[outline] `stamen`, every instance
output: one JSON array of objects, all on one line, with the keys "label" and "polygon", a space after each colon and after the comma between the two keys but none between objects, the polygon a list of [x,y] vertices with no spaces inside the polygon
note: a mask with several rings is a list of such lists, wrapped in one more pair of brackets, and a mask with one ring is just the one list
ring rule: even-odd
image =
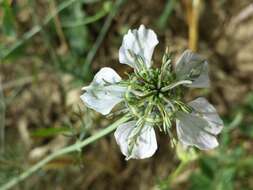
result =
[{"label": "stamen", "polygon": [[176,110],[172,102],[163,95],[161,94],[159,94],[159,98],[160,96],[168,105],[169,103],[170,108],[171,106],[172,111],[175,111]]},{"label": "stamen", "polygon": [[186,104],[180,101],[176,100],[173,101],[179,106],[181,110],[187,113],[191,113],[192,112],[192,108]]},{"label": "stamen", "polygon": [[138,71],[144,71],[144,72],[146,75],[148,70],[145,63],[144,62],[143,58],[140,56],[134,53],[129,49],[128,48],[128,52],[130,56],[134,59],[134,63]]},{"label": "stamen", "polygon": [[177,86],[185,84],[190,84],[193,82],[189,80],[183,80],[178,82],[177,82],[170,85],[162,88],[161,91],[164,92],[165,92],[174,88]]},{"label": "stamen", "polygon": [[[161,84],[162,80],[163,82],[163,78],[167,72],[168,75],[169,74],[171,73],[171,54],[167,53],[169,52],[168,47],[166,47],[165,54],[163,55],[161,68],[161,72],[158,79],[158,87],[160,90]],[[170,66],[168,70],[167,67],[169,66]]]},{"label": "stamen", "polygon": [[128,108],[124,108],[115,112],[113,112],[107,115],[106,118],[111,118],[122,114],[126,114],[128,112]]}]

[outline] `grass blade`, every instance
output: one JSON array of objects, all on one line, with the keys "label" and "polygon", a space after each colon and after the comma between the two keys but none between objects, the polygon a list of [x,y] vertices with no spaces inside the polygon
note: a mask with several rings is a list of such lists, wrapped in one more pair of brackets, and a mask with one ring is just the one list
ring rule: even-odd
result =
[{"label": "grass blade", "polygon": [[[24,34],[21,38],[8,48],[5,48],[8,50],[3,51],[1,55],[0,53],[0,64],[4,60],[14,51],[21,46],[27,41],[42,30],[43,27],[40,25],[36,25],[38,26],[35,26],[30,30]],[[42,25],[46,25],[59,13],[71,5],[78,0],[67,0],[63,2],[62,2],[53,13],[47,16],[43,22]],[[3,49],[5,49],[4,47]]]}]

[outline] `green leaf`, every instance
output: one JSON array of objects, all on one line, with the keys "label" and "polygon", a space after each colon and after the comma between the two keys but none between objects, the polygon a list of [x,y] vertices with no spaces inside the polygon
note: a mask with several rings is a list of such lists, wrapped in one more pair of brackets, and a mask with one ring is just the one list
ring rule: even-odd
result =
[{"label": "green leaf", "polygon": [[213,178],[215,174],[215,172],[217,168],[217,160],[213,158],[209,157],[206,157],[202,158],[199,160],[200,166],[201,169],[204,174],[210,178]]},{"label": "green leaf", "polygon": [[178,0],[167,0],[167,3],[161,15],[158,20],[157,25],[160,29],[164,29],[168,20],[174,9],[177,2],[176,1]]},{"label": "green leaf", "polygon": [[2,5],[3,11],[3,19],[2,28],[1,26],[3,34],[7,35],[6,36],[15,38],[16,36],[15,25],[15,21],[11,7],[11,6],[8,2],[7,0],[4,0]]},{"label": "green leaf", "polygon": [[225,168],[221,170],[220,169],[219,175],[216,176],[218,180],[217,186],[216,186],[217,188],[215,189],[220,190],[232,190],[234,189],[233,185],[234,186],[233,180],[235,176],[236,169],[233,167],[227,167],[229,168]]},{"label": "green leaf", "polygon": [[112,3],[110,2],[105,2],[103,6],[104,7],[97,11],[95,15],[89,16],[83,18],[83,16],[80,18],[75,19],[77,20],[66,21],[62,23],[62,27],[67,28],[77,27],[93,23],[97,21],[105,16],[111,11],[112,7]]},{"label": "green leaf", "polygon": [[[73,53],[79,56],[83,54],[88,50],[91,45],[91,39],[88,28],[84,25],[79,25],[75,27],[70,27],[64,28],[64,31],[69,42],[71,49],[72,53]],[[82,8],[83,3],[77,2],[71,6],[67,8],[63,13],[62,11],[61,17],[64,22],[63,23],[63,27],[67,24],[74,23],[74,24],[82,22],[86,17],[86,15]]]},{"label": "green leaf", "polygon": [[70,130],[70,128],[68,127],[54,128],[56,127],[52,127],[48,128],[44,128],[36,130],[31,133],[32,136],[37,137],[48,137],[53,136],[64,133],[65,132],[69,132]]},{"label": "green leaf", "polygon": [[212,190],[211,186],[212,180],[206,176],[201,173],[196,173],[192,175],[190,180],[189,180],[191,183],[191,187],[188,189],[193,190]]}]

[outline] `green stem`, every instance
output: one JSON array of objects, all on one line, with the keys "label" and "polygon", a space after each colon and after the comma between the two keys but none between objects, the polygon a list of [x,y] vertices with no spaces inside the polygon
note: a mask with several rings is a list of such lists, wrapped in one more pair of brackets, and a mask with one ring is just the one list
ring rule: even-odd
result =
[{"label": "green stem", "polygon": [[178,176],[182,171],[188,164],[190,162],[186,161],[181,161],[180,163],[174,172],[170,175],[169,174],[168,180],[171,184]]},{"label": "green stem", "polygon": [[85,72],[87,68],[89,68],[98,50],[98,49],[103,41],[112,23],[114,17],[118,11],[120,7],[126,0],[117,0],[114,5],[110,13],[107,17],[105,22],[101,29],[99,34],[94,44],[91,48],[91,49],[88,54],[85,60],[85,63],[83,67],[83,69]]},{"label": "green stem", "polygon": [[62,23],[62,27],[64,28],[68,28],[77,27],[89,24],[95,22],[100,19],[107,15],[110,10],[108,9],[109,10],[102,9],[102,10],[96,13],[95,15],[85,18],[82,20],[81,21],[79,20],[75,22],[71,21],[73,22],[68,22]]},{"label": "green stem", "polygon": [[168,0],[163,12],[158,20],[157,24],[160,29],[164,29],[168,20],[174,9],[176,4],[177,0]]},{"label": "green stem", "polygon": [[107,135],[113,131],[117,128],[119,124],[126,122],[128,119],[129,121],[129,117],[125,116],[115,122],[109,126],[107,128],[103,129],[92,136],[80,142],[76,142],[76,143],[67,147],[61,149],[51,154],[34,165],[27,170],[22,173],[18,176],[13,178],[8,182],[2,186],[0,188],[2,190],[7,190],[13,187],[40,169],[46,164],[56,158],[62,155],[77,151],[78,151],[82,148],[90,144]]}]

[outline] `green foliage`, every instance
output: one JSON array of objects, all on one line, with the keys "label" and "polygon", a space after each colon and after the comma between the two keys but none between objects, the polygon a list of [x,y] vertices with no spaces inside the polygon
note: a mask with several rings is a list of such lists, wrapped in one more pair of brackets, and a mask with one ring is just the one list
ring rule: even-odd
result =
[{"label": "green foliage", "polygon": [[24,154],[23,150],[25,149],[21,145],[17,145],[17,143],[14,147],[13,144],[5,147],[5,151],[0,153],[0,186],[13,177],[17,176],[19,173],[23,171],[23,165],[20,163],[23,163],[24,159]]},{"label": "green foliage", "polygon": [[57,128],[53,127],[48,127],[50,128],[46,128],[38,129],[32,132],[31,135],[35,137],[47,137],[54,136],[60,134],[64,134],[64,132],[69,132],[70,130],[70,128],[66,127]]},{"label": "green foliage", "polygon": [[157,23],[157,25],[160,29],[164,29],[167,24],[168,21],[170,16],[176,5],[177,1],[178,0],[167,0],[167,3]]},{"label": "green foliage", "polygon": [[191,189],[197,190],[206,188],[212,190],[216,189],[221,190],[231,190],[235,189],[235,180],[238,168],[237,167],[238,157],[240,158],[242,156],[239,152],[239,155],[236,155],[236,153],[232,152],[232,154],[225,155],[221,155],[217,154],[217,156],[203,156],[199,161],[199,170],[196,171],[192,174],[190,179],[191,183]]},{"label": "green foliage", "polygon": [[16,36],[15,25],[15,21],[13,13],[13,9],[11,7],[9,2],[8,4],[8,0],[3,0],[2,5],[0,6],[3,11],[3,18],[2,25],[1,29],[2,33],[8,37],[10,37],[15,38]]}]

